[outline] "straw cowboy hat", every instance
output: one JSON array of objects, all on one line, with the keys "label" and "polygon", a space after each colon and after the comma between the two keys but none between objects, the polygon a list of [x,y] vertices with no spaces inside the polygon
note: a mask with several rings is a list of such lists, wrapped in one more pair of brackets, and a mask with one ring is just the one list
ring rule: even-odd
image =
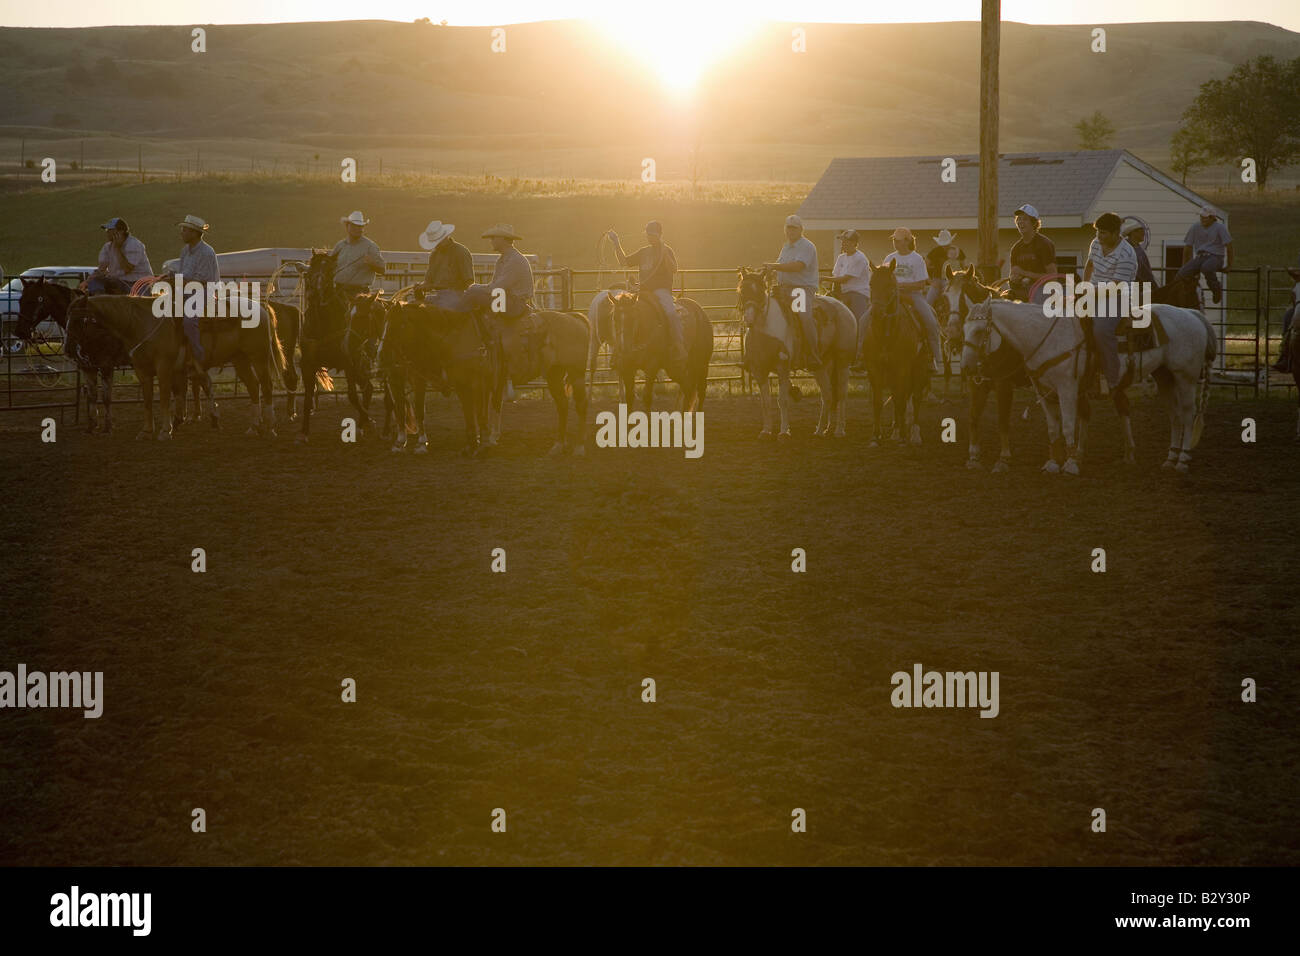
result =
[{"label": "straw cowboy hat", "polygon": [[200,217],[193,215],[186,215],[183,220],[176,223],[179,226],[185,226],[201,232],[209,230],[209,224]]},{"label": "straw cowboy hat", "polygon": [[940,246],[947,246],[951,244],[955,238],[955,234],[946,229],[942,229],[939,235],[933,237],[933,240]]},{"label": "straw cowboy hat", "polygon": [[368,225],[370,220],[365,218],[363,214],[360,210],[355,210],[346,217],[340,217],[340,222],[344,224],[352,224],[360,226]]},{"label": "straw cowboy hat", "polygon": [[512,225],[503,223],[498,223],[482,234],[481,238],[490,238],[499,237],[511,240],[521,240],[523,237],[515,233]]},{"label": "straw cowboy hat", "polygon": [[432,250],[444,239],[451,235],[455,229],[455,225],[448,223],[444,223],[438,220],[434,220],[429,223],[424,232],[419,237],[419,245],[426,250]]}]

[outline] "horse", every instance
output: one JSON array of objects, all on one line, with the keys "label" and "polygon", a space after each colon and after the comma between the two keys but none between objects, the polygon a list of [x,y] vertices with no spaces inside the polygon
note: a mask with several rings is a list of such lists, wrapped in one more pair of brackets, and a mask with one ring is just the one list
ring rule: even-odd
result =
[{"label": "horse", "polygon": [[[42,277],[35,279],[22,278],[23,289],[19,303],[20,315],[14,333],[23,341],[31,342],[37,338],[36,326],[48,320],[56,322],[64,334],[64,352],[83,374],[82,391],[87,407],[87,434],[94,434],[99,428],[95,395],[97,382],[100,386],[100,399],[104,407],[103,435],[112,433],[112,390],[114,373],[117,368],[130,366],[131,360],[121,340],[99,324],[81,322],[73,329],[69,328],[68,311],[77,294],[75,290]],[[211,421],[214,428],[219,426],[217,405],[212,397],[209,378],[193,373],[191,377],[195,390],[196,408],[200,387],[206,387]],[[184,379],[178,379],[174,391],[184,402]]]},{"label": "horse", "polygon": [[[585,455],[588,398],[585,379],[593,336],[588,320],[579,313],[541,310],[502,325],[498,369],[493,385],[489,410],[491,426],[486,444],[495,445],[499,439],[505,380],[522,383],[544,376],[556,407],[558,422],[558,436],[548,453],[552,458],[569,452],[580,457]],[[567,428],[570,392],[579,421],[577,445],[570,445]]]},{"label": "horse", "polygon": [[[614,338],[613,313],[613,296],[627,291],[627,284],[619,282],[599,291],[594,295],[586,313],[590,334],[589,342],[587,383],[589,394],[593,387],[598,355],[602,346],[610,347],[612,357]],[[620,402],[626,403],[628,399],[623,380],[619,376],[618,381],[620,389]]]},{"label": "horse", "polygon": [[687,412],[702,410],[706,392],[709,366],[714,346],[712,326],[701,306],[693,299],[682,297],[676,300],[687,356],[684,363],[669,364],[670,345],[666,321],[655,302],[631,292],[618,292],[610,296],[612,340],[611,363],[623,384],[625,399],[629,405],[633,405],[636,373],[643,369],[646,379],[644,398],[646,412],[651,412],[655,380],[661,368],[679,385],[681,410]]},{"label": "horse", "polygon": [[[497,370],[473,313],[447,310],[428,303],[394,301],[387,309],[377,351],[379,365],[386,375],[395,398],[400,399],[400,407],[405,408],[405,382],[408,377],[421,381],[438,381],[445,371],[449,385],[458,393],[465,422],[467,443],[462,453],[473,456],[480,452],[488,432],[489,398]],[[406,442],[406,432],[400,428],[394,450],[403,450]],[[423,439],[423,389],[419,404],[420,432]],[[427,448],[423,442],[415,449]]]},{"label": "horse", "polygon": [[159,441],[172,438],[171,402],[174,373],[183,369],[182,363],[192,364],[207,381],[207,370],[215,366],[233,364],[253,403],[253,420],[246,434],[275,434],[272,401],[274,376],[285,377],[285,355],[276,331],[275,311],[265,303],[256,304],[256,323],[248,328],[240,317],[200,319],[200,340],[205,358],[197,363],[189,353],[188,341],[178,318],[154,314],[155,297],[109,296],[78,296],[68,310],[70,336],[92,324],[104,328],[123,342],[140,383],[145,403],[146,420],[136,439],[150,438],[155,436],[152,398],[153,380],[157,376],[164,424],[156,431]]},{"label": "horse", "polygon": [[[763,420],[759,438],[772,438],[772,414],[769,377],[774,372],[778,379],[777,403],[780,421],[777,438],[790,438],[789,411],[791,397],[800,394],[790,385],[790,374],[795,368],[803,367],[806,360],[796,346],[796,336],[801,336],[767,287],[765,272],[740,266],[737,272],[738,309],[745,332],[743,344],[744,368],[758,382]],[[844,438],[849,372],[856,350],[856,320],[851,310],[839,300],[817,294],[809,305],[823,319],[817,322],[818,340],[813,347],[822,360],[821,367],[810,370],[819,387],[821,412],[813,435],[824,436],[833,435]]]},{"label": "horse", "polygon": [[[383,295],[380,290],[357,295],[347,306],[347,320],[349,328],[363,337],[367,371],[375,358],[388,309],[394,300]],[[381,384],[385,415],[381,436],[386,439],[395,436],[402,426],[398,420],[396,399],[391,392],[386,378]],[[370,375],[366,374],[360,384],[362,405],[369,410],[374,388]],[[425,383],[421,380],[419,384],[421,403]]]},{"label": "horse", "polygon": [[[919,416],[929,375],[924,334],[918,321],[901,301],[895,272],[896,262],[892,260],[887,265],[879,266],[869,263],[871,271],[869,286],[871,306],[871,321],[864,347],[872,390],[873,436],[868,447],[877,447],[882,439],[883,393],[887,387],[893,400],[893,438],[899,442],[908,441],[914,446],[922,443]],[[912,408],[910,431],[904,434],[908,422],[907,409],[910,402]]]},{"label": "horse", "polygon": [[[1047,320],[1040,305],[1007,302],[991,298],[970,307],[965,329],[966,354],[977,364],[987,360],[995,333],[1008,341],[1022,357],[1028,374],[1047,416],[1052,453],[1042,470],[1051,474],[1077,475],[1088,423],[1078,415],[1083,387],[1095,372],[1090,357],[1095,350],[1080,318],[1060,315]],[[1151,373],[1170,412],[1171,445],[1163,467],[1187,473],[1193,448],[1198,444],[1209,391],[1209,369],[1217,350],[1212,328],[1202,312],[1161,304],[1150,306],[1152,347],[1120,352],[1121,379],[1115,395],[1116,406],[1123,420],[1126,464],[1136,460],[1125,387]],[[1065,460],[1060,462],[1057,448],[1063,448]]]},{"label": "horse", "polygon": [[343,370],[347,379],[348,397],[363,433],[373,426],[358,391],[359,383],[369,382],[369,357],[366,351],[367,338],[351,326],[352,310],[348,297],[334,288],[333,280],[337,257],[317,248],[312,253],[306,274],[298,281],[305,283],[306,305],[300,327],[304,404],[301,430],[295,441],[299,443],[308,442],[317,385],[324,391],[333,390],[333,381],[329,374],[330,369]]}]

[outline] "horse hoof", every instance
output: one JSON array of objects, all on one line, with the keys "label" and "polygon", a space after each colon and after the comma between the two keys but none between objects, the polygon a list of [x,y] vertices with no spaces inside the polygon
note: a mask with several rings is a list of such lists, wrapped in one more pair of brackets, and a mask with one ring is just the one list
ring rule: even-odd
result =
[{"label": "horse hoof", "polygon": [[842,438],[846,437],[846,430],[842,427],[836,429],[834,433],[834,437],[838,438]]},{"label": "horse hoof", "polygon": [[[769,439],[773,438],[773,434],[770,430],[764,429],[757,434],[760,439]],[[1296,440],[1300,441],[1300,437]]]},{"label": "horse hoof", "polygon": [[413,454],[427,454],[428,450],[427,445],[423,444],[417,444],[413,450]]},{"label": "horse hoof", "polygon": [[1162,469],[1167,470],[1171,469],[1175,466],[1175,461],[1171,459],[1166,459],[1161,466]]},{"label": "horse hoof", "polygon": [[1187,474],[1189,471],[1189,467],[1188,463],[1180,462],[1175,467],[1175,471],[1180,474]]},{"label": "horse hoof", "polygon": [[299,433],[295,438],[295,444],[306,444],[309,440],[307,435],[303,433]]},{"label": "horse hoof", "polygon": [[1049,459],[1042,467],[1042,472],[1053,475],[1061,473],[1061,466],[1055,459]]},{"label": "horse hoof", "polygon": [[869,442],[867,448],[879,448],[879,440],[873,437]]},{"label": "horse hoof", "polygon": [[1009,463],[1004,459],[999,459],[992,468],[992,473],[1006,473],[1010,471]]},{"label": "horse hoof", "polygon": [[554,458],[561,457],[564,452],[564,447],[561,443],[557,442],[552,445],[548,452],[548,457]]},{"label": "horse hoof", "polygon": [[982,470],[982,465],[979,459],[973,457],[967,459],[966,468],[969,470]]},{"label": "horse hoof", "polygon": [[585,445],[579,445],[574,448],[573,453],[573,457],[585,457]]},{"label": "horse hoof", "polygon": [[136,435],[136,440],[144,440],[153,437],[148,429],[141,429]]},{"label": "horse hoof", "polygon": [[254,425],[247,428],[244,434],[247,436],[256,436],[261,434],[261,429],[257,426]]},{"label": "horse hoof", "polygon": [[157,439],[159,441],[168,441],[172,439],[172,434],[169,430],[164,430],[159,432]]},{"label": "horse hoof", "polygon": [[791,438],[791,434],[788,430],[778,433],[777,438],[779,440],[788,440]]},{"label": "horse hoof", "polygon": [[1077,461],[1073,459],[1066,460],[1066,462],[1062,470],[1065,475],[1072,476],[1080,476],[1080,469]]},{"label": "horse hoof", "polygon": [[390,451],[394,453],[401,453],[405,451],[405,444],[399,444],[395,443],[390,447]]}]

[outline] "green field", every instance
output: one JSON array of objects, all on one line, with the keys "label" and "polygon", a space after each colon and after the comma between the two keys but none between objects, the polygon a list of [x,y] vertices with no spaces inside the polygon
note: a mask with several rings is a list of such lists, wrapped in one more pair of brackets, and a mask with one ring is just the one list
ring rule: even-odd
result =
[{"label": "green field", "polygon": [[[460,238],[475,252],[490,251],[478,234],[495,222],[510,222],[525,238],[519,248],[575,269],[598,268],[597,240],[611,226],[633,241],[648,218],[662,219],[683,268],[728,268],[773,258],[783,242],[782,218],[797,208],[809,188],[808,184],[710,184],[693,193],[688,185],[586,181],[481,179],[413,176],[391,185],[343,185],[297,178],[210,176],[182,182],[106,183],[36,187],[8,192],[0,225],[0,264],[9,275],[31,266],[93,264],[103,236],[97,226],[111,216],[122,215],[147,245],[155,268],[179,252],[175,221],[188,212],[203,215],[213,224],[209,240],[219,252],[270,246],[330,246],[341,236],[339,217],[359,207],[373,220],[367,233],[386,249],[417,250],[417,237],[434,218],[458,224]],[[1241,190],[1211,194],[1229,210],[1239,267],[1290,265],[1300,251],[1296,225],[1300,194],[1274,191],[1260,198]],[[832,254],[828,235],[815,236],[824,257]],[[888,250],[866,248],[874,258]]]}]

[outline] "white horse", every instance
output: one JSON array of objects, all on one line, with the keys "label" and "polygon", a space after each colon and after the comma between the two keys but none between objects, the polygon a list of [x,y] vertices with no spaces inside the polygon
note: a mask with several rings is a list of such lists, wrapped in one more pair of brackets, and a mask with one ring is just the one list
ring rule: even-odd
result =
[{"label": "white horse", "polygon": [[[1047,418],[1052,445],[1064,439],[1066,460],[1062,466],[1053,456],[1043,465],[1043,472],[1077,475],[1087,426],[1078,417],[1079,395],[1087,373],[1088,345],[1078,317],[1044,317],[1042,305],[993,299],[970,306],[964,332],[965,353],[974,365],[984,360],[1006,338],[1022,357]],[[1157,345],[1153,348],[1120,356],[1120,383],[1114,400],[1124,419],[1126,462],[1133,461],[1133,440],[1124,387],[1152,375],[1168,408],[1171,425],[1170,448],[1163,467],[1187,473],[1193,448],[1198,444],[1209,387],[1209,369],[1217,350],[1213,329],[1200,311],[1165,305],[1151,306],[1151,321]]]},{"label": "white horse", "polygon": [[[739,272],[739,309],[744,330],[744,366],[758,383],[763,417],[762,439],[772,437],[772,417],[769,377],[774,371],[778,378],[779,438],[789,438],[790,374],[797,354],[796,333],[780,305],[766,290],[762,272],[743,269]],[[815,304],[825,309],[831,320],[825,328],[819,328],[819,341],[816,346],[823,365],[810,371],[818,385],[820,396],[820,415],[814,435],[830,436],[834,418],[834,437],[844,437],[850,365],[856,350],[857,323],[852,311],[838,299],[816,294]]]}]

